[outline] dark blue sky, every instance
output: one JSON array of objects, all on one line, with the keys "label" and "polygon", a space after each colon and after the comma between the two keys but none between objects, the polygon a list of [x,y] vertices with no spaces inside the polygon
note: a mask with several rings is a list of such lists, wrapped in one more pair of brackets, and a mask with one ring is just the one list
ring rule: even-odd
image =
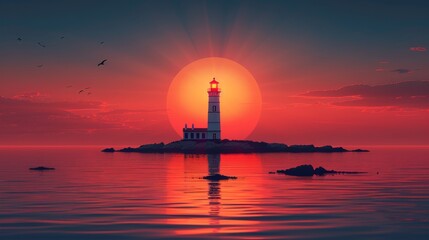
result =
[{"label": "dark blue sky", "polygon": [[[80,40],[79,46],[102,40],[110,43],[116,50],[135,52],[135,44],[145,45],[143,51],[149,52],[160,46],[153,46],[153,42],[168,44],[172,42],[185,41],[190,44],[198,57],[227,55],[226,50],[229,41],[252,42],[246,51],[251,52],[257,47],[264,51],[274,51],[270,48],[275,44],[276,52],[285,48],[305,48],[312,52],[315,61],[329,57],[343,59],[351,55],[358,59],[371,64],[379,59],[396,59],[402,67],[409,68],[417,65],[421,59],[409,58],[406,54],[409,47],[425,45],[429,40],[429,14],[429,3],[425,1],[17,1],[1,1],[0,6],[0,44],[3,58],[13,58],[16,53],[15,41],[18,36],[29,42],[41,42],[52,45],[61,36]],[[181,33],[176,38],[165,35],[169,33]],[[73,45],[69,45],[68,50],[77,52]]]},{"label": "dark blue sky", "polygon": [[192,39],[199,28],[210,27],[217,51],[222,51],[222,42],[228,40],[232,25],[239,23],[243,31],[257,31],[275,38],[297,40],[304,39],[325,48],[357,49],[368,48],[372,51],[378,51],[424,44],[429,41],[429,32],[424,30],[429,27],[429,3],[425,1],[1,1],[0,6],[0,17],[1,43],[20,36],[27,39],[42,40],[52,38],[60,35],[69,36],[80,36],[90,39],[107,39],[114,42],[129,43],[133,41],[133,37],[142,36],[153,38],[161,29],[175,31],[179,28],[187,33]]}]

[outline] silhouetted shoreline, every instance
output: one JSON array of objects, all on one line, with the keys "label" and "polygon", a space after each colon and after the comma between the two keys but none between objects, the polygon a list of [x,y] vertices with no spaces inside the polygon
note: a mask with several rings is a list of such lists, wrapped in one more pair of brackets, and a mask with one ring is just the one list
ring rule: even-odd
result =
[{"label": "silhouetted shoreline", "polygon": [[223,153],[279,153],[283,152],[288,153],[324,153],[347,152],[369,152],[368,150],[358,149],[352,150],[348,150],[342,147],[322,146],[318,147],[313,145],[288,145],[280,143],[274,143],[258,142],[246,140],[229,140],[226,139],[218,141],[177,141],[166,144],[162,143],[146,144],[135,148],[129,147],[117,150],[110,148],[103,149],[102,152],[128,152],[151,153],[186,153],[190,154]]}]

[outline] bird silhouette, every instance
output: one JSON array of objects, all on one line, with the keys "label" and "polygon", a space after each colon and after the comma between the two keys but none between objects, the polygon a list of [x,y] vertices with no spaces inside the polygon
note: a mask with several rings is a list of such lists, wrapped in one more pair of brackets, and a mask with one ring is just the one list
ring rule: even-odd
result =
[{"label": "bird silhouette", "polygon": [[18,41],[22,41],[22,38],[18,37],[17,39]]},{"label": "bird silhouette", "polygon": [[102,60],[100,63],[99,62],[97,66],[105,65],[105,62],[108,60],[106,59]]},{"label": "bird silhouette", "polygon": [[77,93],[80,94],[86,90],[81,90]]},{"label": "bird silhouette", "polygon": [[83,90],[87,90],[91,88],[90,87],[87,87]]},{"label": "bird silhouette", "polygon": [[60,39],[64,39],[64,36],[61,36]]},{"label": "bird silhouette", "polygon": [[40,68],[43,67],[43,64],[39,65],[36,67]]},{"label": "bird silhouette", "polygon": [[38,42],[38,45],[44,48],[47,46],[44,45],[40,42]]},{"label": "bird silhouette", "polygon": [[101,41],[100,44],[104,44],[104,41]]}]

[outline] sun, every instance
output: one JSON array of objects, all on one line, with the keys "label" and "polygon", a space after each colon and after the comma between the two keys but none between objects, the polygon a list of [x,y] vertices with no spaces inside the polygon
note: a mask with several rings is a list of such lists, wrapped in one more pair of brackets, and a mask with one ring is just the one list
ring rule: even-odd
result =
[{"label": "sun", "polygon": [[220,102],[220,107],[222,138],[235,139],[245,139],[250,135],[256,126],[260,117],[262,101],[259,87],[256,80],[248,70],[237,62],[225,58],[211,57],[197,60],[187,65],[178,72],[171,83],[168,91],[167,100],[167,111],[170,123],[179,136],[182,136],[182,130],[186,122],[190,127],[193,122],[196,127],[207,127],[208,99],[207,89],[209,88],[209,83],[214,77],[218,82],[221,89]]}]

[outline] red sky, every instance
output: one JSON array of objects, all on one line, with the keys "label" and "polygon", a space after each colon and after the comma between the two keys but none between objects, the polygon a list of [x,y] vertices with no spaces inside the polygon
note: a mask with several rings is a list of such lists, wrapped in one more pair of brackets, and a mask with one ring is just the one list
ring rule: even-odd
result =
[{"label": "red sky", "polygon": [[[231,4],[214,2],[189,5],[185,3],[160,5],[143,3],[135,6],[108,3],[100,9],[94,4],[82,8],[79,4],[52,4],[44,8],[27,4],[1,3],[0,14],[0,145],[24,145],[89,144],[118,146],[177,140],[178,136],[170,125],[167,115],[166,99],[169,86],[175,75],[187,64],[204,57],[223,57],[237,62],[251,72],[259,85],[262,98],[262,110],[260,120],[254,131],[248,138],[254,140],[283,142],[289,144],[377,145],[392,144],[429,144],[429,80],[427,47],[429,36],[420,32],[429,22],[424,11],[401,6],[404,14],[399,17],[394,14],[398,6],[371,6],[383,8],[383,13],[356,8],[346,16],[342,13],[347,6],[337,5],[325,12],[318,8],[297,4],[290,6],[285,3],[254,4],[243,2]],[[105,66],[97,67],[97,63],[108,58]],[[283,14],[285,10],[293,8],[291,14]],[[396,28],[391,28],[388,23],[397,23]],[[61,17],[49,14],[60,11]],[[368,18],[361,18],[363,12]]]}]

